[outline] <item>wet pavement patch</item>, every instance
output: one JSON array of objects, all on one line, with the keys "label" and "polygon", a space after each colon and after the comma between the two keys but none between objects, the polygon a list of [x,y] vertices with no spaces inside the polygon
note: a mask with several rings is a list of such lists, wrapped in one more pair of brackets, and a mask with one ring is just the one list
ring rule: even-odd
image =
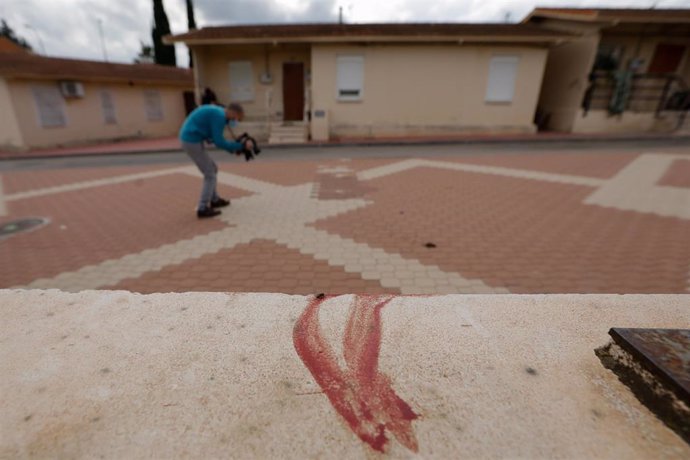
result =
[{"label": "wet pavement patch", "polygon": [[608,332],[614,341],[594,351],[606,368],[613,371],[623,383],[631,389],[638,399],[690,444],[690,330],[678,329],[637,329],[613,328]]},{"label": "wet pavement patch", "polygon": [[16,234],[26,232],[40,227],[48,223],[48,220],[44,218],[28,218],[7,222],[0,225],[0,240]]}]

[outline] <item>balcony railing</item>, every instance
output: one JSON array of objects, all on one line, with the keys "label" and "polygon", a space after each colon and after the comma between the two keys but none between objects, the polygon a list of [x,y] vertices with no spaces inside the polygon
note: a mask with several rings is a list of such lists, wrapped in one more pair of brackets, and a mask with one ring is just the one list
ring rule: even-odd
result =
[{"label": "balcony railing", "polygon": [[675,74],[633,74],[616,78],[615,73],[593,73],[590,78],[590,85],[585,94],[583,105],[586,114],[589,110],[608,110],[612,113],[621,113],[625,111],[642,112],[653,112],[658,116],[664,111],[670,111],[685,112],[690,110],[690,91],[688,86],[682,78]]}]

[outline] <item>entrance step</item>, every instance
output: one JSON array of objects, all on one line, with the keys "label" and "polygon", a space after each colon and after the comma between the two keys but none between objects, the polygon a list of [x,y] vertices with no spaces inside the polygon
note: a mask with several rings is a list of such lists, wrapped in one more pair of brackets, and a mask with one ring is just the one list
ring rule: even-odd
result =
[{"label": "entrance step", "polygon": [[308,125],[303,122],[287,122],[285,123],[272,125],[271,128],[269,140],[268,144],[295,144],[306,143],[308,140]]}]

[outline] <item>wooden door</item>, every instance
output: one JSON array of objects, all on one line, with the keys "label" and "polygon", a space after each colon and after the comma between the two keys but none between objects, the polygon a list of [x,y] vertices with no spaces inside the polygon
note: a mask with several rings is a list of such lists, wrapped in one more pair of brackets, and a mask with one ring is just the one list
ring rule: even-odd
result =
[{"label": "wooden door", "polygon": [[183,97],[185,108],[186,114],[189,115],[197,106],[195,99],[195,93],[191,91],[187,91],[183,92]]},{"label": "wooden door", "polygon": [[647,73],[675,73],[683,57],[686,50],[686,47],[682,45],[664,44],[659,44],[656,48],[654,55],[648,69]]},{"label": "wooden door", "polygon": [[283,86],[284,118],[285,121],[299,121],[303,120],[304,114],[304,64],[296,62],[287,62],[283,64]]}]

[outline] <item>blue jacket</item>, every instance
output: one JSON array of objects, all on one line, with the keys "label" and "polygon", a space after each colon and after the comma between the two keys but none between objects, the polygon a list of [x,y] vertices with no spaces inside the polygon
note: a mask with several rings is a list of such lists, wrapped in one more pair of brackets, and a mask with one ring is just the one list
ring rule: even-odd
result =
[{"label": "blue jacket", "polygon": [[225,139],[223,133],[226,125],[225,110],[223,107],[212,105],[202,105],[191,112],[183,124],[179,134],[180,141],[191,143],[201,143],[209,139],[219,148],[229,151],[238,151],[242,149],[242,144],[235,142],[230,142]]}]

